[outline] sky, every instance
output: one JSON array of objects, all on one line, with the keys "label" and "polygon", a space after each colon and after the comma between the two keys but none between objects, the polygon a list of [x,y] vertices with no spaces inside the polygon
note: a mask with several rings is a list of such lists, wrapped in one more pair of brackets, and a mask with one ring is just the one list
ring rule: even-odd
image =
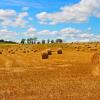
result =
[{"label": "sky", "polygon": [[100,0],[0,0],[0,39],[9,40],[18,42],[19,41],[23,38],[27,39],[28,38],[37,37],[38,39],[38,41],[43,39],[47,40],[50,39],[54,39],[60,38],[64,40],[66,42],[73,42],[80,41],[84,42],[93,41],[100,41]]}]

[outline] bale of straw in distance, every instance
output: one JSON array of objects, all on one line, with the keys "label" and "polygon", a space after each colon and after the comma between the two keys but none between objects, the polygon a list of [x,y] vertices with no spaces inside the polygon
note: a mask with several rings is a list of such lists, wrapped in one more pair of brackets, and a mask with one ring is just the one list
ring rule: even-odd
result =
[{"label": "bale of straw in distance", "polygon": [[48,52],[47,51],[44,51],[41,53],[42,59],[48,59]]},{"label": "bale of straw in distance", "polygon": [[100,53],[95,53],[92,57],[91,61],[92,61],[93,64],[100,64]]},{"label": "bale of straw in distance", "polygon": [[15,54],[15,52],[13,52],[10,54]]},{"label": "bale of straw in distance", "polygon": [[90,49],[90,51],[94,51],[93,52],[98,50],[96,49]]},{"label": "bale of straw in distance", "polygon": [[62,54],[62,49],[60,48],[57,49],[57,54]]},{"label": "bale of straw in distance", "polygon": [[26,53],[26,51],[23,51],[23,53]]},{"label": "bale of straw in distance", "polygon": [[39,50],[34,50],[34,52],[37,52]]},{"label": "bale of straw in distance", "polygon": [[27,50],[27,53],[29,53],[29,50]]},{"label": "bale of straw in distance", "polygon": [[47,49],[48,55],[52,55],[52,53],[51,49]]},{"label": "bale of straw in distance", "polygon": [[1,54],[2,54],[1,50],[0,53]]}]

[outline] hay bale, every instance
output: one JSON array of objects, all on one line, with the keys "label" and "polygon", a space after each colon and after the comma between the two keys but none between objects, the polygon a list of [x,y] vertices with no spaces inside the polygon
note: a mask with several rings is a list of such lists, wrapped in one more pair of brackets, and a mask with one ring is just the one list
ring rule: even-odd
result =
[{"label": "hay bale", "polygon": [[15,54],[15,52],[13,52],[10,54]]},{"label": "hay bale", "polygon": [[86,48],[91,48],[91,46],[89,46]]},{"label": "hay bale", "polygon": [[52,53],[51,49],[47,49],[48,55],[52,55]]},{"label": "hay bale", "polygon": [[77,49],[77,51],[80,51],[80,49]]},{"label": "hay bale", "polygon": [[94,52],[98,50],[96,49],[90,49],[90,51]]},{"label": "hay bale", "polygon": [[26,53],[26,51],[23,51],[23,53]]},{"label": "hay bale", "polygon": [[62,54],[62,49],[60,48],[57,49],[57,54]]},{"label": "hay bale", "polygon": [[41,53],[42,59],[48,59],[48,52],[44,51]]},{"label": "hay bale", "polygon": [[0,53],[1,54],[2,54],[1,50]]},{"label": "hay bale", "polygon": [[29,50],[27,50],[27,53],[29,53]]},{"label": "hay bale", "polygon": [[100,53],[96,53],[92,56],[92,60],[91,58],[93,64],[100,64]]},{"label": "hay bale", "polygon": [[34,50],[34,52],[37,52],[39,50]]},{"label": "hay bale", "polygon": [[11,51],[8,51],[8,53],[11,53]]},{"label": "hay bale", "polygon": [[97,66],[93,68],[92,72],[93,76],[100,76],[100,66]]}]

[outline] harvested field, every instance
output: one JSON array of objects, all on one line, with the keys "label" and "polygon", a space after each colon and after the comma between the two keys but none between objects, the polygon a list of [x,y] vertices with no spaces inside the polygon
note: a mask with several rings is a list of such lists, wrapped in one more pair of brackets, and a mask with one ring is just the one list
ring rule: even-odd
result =
[{"label": "harvested field", "polygon": [[[100,64],[98,63],[93,63],[92,60],[94,54],[100,52],[100,43],[89,43],[74,43],[72,44],[47,44],[41,45],[43,44],[33,45],[0,45],[0,52],[2,52],[2,54],[0,54],[0,100],[99,100],[100,98]],[[52,52],[52,55],[49,55],[48,59],[42,59],[41,55],[41,51],[42,52],[48,49],[49,47]],[[62,48],[62,54],[57,54],[57,50],[58,48]]]}]

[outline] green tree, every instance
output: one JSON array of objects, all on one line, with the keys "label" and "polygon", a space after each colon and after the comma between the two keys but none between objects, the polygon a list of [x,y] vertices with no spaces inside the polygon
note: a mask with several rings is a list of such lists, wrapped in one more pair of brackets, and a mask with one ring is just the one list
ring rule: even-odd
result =
[{"label": "green tree", "polygon": [[45,40],[42,40],[42,44],[45,44]]},{"label": "green tree", "polygon": [[61,39],[56,39],[56,43],[62,43],[64,41]]},{"label": "green tree", "polygon": [[27,42],[27,44],[30,44],[30,39],[28,37]]},{"label": "green tree", "polygon": [[48,45],[50,42],[49,38],[47,41]]},{"label": "green tree", "polygon": [[37,38],[38,37],[34,37],[33,39],[33,43],[36,44]]},{"label": "green tree", "polygon": [[54,40],[51,40],[51,43],[54,43]]},{"label": "green tree", "polygon": [[23,44],[25,44],[26,39],[22,39],[21,42]]},{"label": "green tree", "polygon": [[29,38],[30,42],[31,45],[33,42],[33,38]]},{"label": "green tree", "polygon": [[38,44],[40,44],[39,40],[37,43]]}]

